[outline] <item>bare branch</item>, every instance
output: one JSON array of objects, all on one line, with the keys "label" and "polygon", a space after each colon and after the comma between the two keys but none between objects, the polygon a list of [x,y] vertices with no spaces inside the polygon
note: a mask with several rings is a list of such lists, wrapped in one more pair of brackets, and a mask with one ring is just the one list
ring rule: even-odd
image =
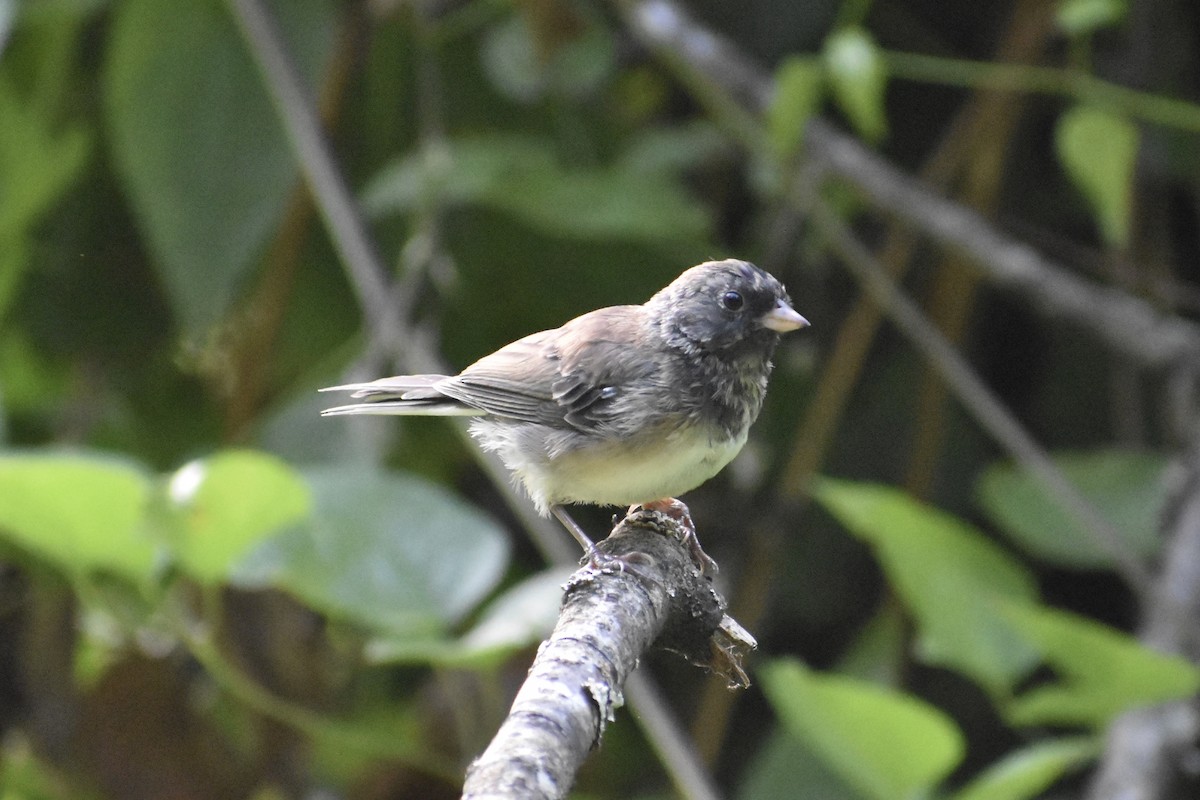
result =
[{"label": "bare branch", "polygon": [[923,231],[938,242],[967,254],[993,286],[1020,294],[1045,314],[1067,320],[1085,329],[1112,350],[1148,368],[1170,368],[1200,360],[1200,327],[1179,318],[1162,314],[1144,300],[1113,288],[1084,280],[1038,253],[1035,249],[1003,233],[971,209],[933,193],[825,122],[816,119],[806,132],[812,156],[826,161],[835,174],[850,181],[874,203]]},{"label": "bare branch", "polygon": [[273,17],[259,0],[228,0],[228,5],[267,84],[267,88],[312,195],[345,268],[366,320],[371,349],[380,354],[392,355],[406,341],[404,317],[386,278],[387,272],[367,232],[361,216],[322,131],[315,103],[292,59]]},{"label": "bare branch", "polygon": [[1149,570],[1124,544],[1120,536],[1058,468],[1042,448],[994,395],[955,349],[924,316],[916,305],[901,293],[884,269],[852,234],[838,216],[821,201],[816,199],[812,216],[815,224],[864,290],[923,355],[976,420],[1021,466],[1045,484],[1066,511],[1074,516],[1113,559],[1122,577],[1144,595],[1152,589]]},{"label": "bare branch", "polygon": [[694,565],[683,543],[679,523],[657,512],[638,511],[623,520],[599,546],[603,554],[620,557],[628,566],[622,570],[581,569],[570,580],[556,629],[542,646],[508,715],[489,747],[469,768],[463,798],[565,798],[586,755],[599,744],[606,725],[624,702],[624,684],[652,644],[671,650],[694,662],[721,670],[731,686],[746,686],[740,658],[754,643],[747,635],[731,646],[727,634],[738,626],[724,615],[725,603]]},{"label": "bare branch", "polygon": [[[1076,324],[1113,350],[1146,367],[1171,367],[1195,362],[1200,356],[1200,326],[1162,313],[1145,301],[1112,288],[1091,283],[997,229],[973,211],[941,197],[830,124],[814,118],[804,132],[808,152],[877,205],[941,243],[969,255],[980,270],[983,278],[998,287],[1022,294],[1041,312]],[[776,91],[769,75],[726,41],[697,23],[673,0],[621,0],[617,3],[630,30],[652,51],[684,72],[688,83],[703,81],[708,89],[721,89],[757,113],[764,111]],[[732,122],[739,132],[745,122]]]}]

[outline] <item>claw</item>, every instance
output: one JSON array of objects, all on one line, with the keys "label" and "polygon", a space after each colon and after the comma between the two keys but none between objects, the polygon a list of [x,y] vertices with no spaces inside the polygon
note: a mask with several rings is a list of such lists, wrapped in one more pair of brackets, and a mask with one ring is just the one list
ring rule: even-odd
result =
[{"label": "claw", "polygon": [[631,512],[639,508],[648,511],[661,513],[677,521],[683,530],[682,543],[686,545],[693,560],[703,576],[715,576],[719,570],[717,562],[707,555],[701,547],[689,509],[683,502],[675,498],[666,498],[629,507]]}]

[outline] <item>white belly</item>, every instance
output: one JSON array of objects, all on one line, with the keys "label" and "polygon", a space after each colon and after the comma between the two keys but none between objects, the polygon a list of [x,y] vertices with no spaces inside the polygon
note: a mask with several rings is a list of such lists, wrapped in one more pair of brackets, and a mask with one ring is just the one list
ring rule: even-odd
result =
[{"label": "white belly", "polygon": [[689,429],[676,432],[665,444],[631,447],[627,444],[616,444],[598,449],[590,447],[565,453],[549,460],[510,459],[506,453],[500,452],[543,514],[551,505],[577,503],[626,506],[677,496],[697,487],[714,476],[735,457],[746,441],[745,434],[733,440],[711,441],[707,433]]}]

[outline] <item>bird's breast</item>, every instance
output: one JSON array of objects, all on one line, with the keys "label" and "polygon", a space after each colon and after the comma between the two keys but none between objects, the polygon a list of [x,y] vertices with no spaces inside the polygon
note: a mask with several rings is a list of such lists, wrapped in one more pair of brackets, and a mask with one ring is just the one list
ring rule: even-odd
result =
[{"label": "bird's breast", "polygon": [[516,472],[531,494],[543,494],[550,504],[580,503],[602,505],[631,505],[680,495],[709,480],[734,458],[746,441],[745,430],[737,437],[714,436],[713,431],[700,427],[688,427],[664,436],[647,436],[625,441],[592,445],[567,452],[544,462],[526,465],[526,469]]}]

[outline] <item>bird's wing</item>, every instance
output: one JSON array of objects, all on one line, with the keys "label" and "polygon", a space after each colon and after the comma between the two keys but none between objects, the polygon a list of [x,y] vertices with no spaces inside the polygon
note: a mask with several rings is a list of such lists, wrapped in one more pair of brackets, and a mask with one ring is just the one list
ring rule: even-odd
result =
[{"label": "bird's wing", "polygon": [[474,363],[459,375],[434,384],[435,390],[490,414],[535,423],[590,432],[615,424],[611,410],[631,382],[653,371],[653,363],[645,357],[645,348],[635,346],[643,330],[641,306],[619,306],[606,308],[583,315],[554,330],[537,333],[517,341]]}]

